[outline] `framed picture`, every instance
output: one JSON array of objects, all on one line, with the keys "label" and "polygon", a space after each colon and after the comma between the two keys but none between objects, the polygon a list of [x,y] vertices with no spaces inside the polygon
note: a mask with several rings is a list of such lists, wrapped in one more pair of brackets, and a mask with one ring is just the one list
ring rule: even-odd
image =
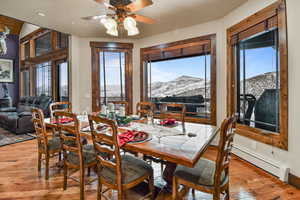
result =
[{"label": "framed picture", "polygon": [[13,60],[7,59],[0,59],[0,83],[12,83],[14,80],[14,75],[13,64]]}]

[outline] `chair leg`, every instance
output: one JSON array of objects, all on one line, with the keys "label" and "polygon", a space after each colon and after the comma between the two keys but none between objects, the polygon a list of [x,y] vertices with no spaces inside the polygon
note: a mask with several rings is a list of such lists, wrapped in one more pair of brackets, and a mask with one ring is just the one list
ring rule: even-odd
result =
[{"label": "chair leg", "polygon": [[163,163],[159,163],[161,164],[161,175],[162,177],[163,173],[164,168]]},{"label": "chair leg", "polygon": [[41,172],[41,167],[42,157],[42,153],[38,152],[38,173],[40,176]]},{"label": "chair leg", "polygon": [[220,200],[220,195],[221,195],[220,191],[215,191],[213,194],[213,200]]},{"label": "chair leg", "polygon": [[192,193],[193,199],[196,199],[195,193],[195,189],[192,189]]},{"label": "chair leg", "polygon": [[123,190],[119,190],[118,193],[118,200],[126,200],[126,196],[124,191]]},{"label": "chair leg", "polygon": [[91,168],[89,166],[88,168],[87,171],[88,169],[88,174],[86,175],[90,176],[91,172]]},{"label": "chair leg", "polygon": [[63,190],[66,190],[67,188],[67,182],[68,168],[66,164],[64,162],[64,168],[63,166],[64,170],[64,175],[63,186]]},{"label": "chair leg", "polygon": [[172,196],[172,200],[177,200],[178,184],[177,179],[174,175],[173,180],[173,187]]},{"label": "chair leg", "polygon": [[225,200],[229,200],[230,199],[230,195],[229,186],[227,186],[225,190],[225,196],[226,194],[225,199]]},{"label": "chair leg", "polygon": [[154,198],[154,190],[155,192],[154,183],[154,178],[152,173],[149,177],[149,183],[148,181],[149,186],[149,190],[151,193],[151,200],[154,200],[155,196]]},{"label": "chair leg", "polygon": [[102,184],[99,176],[98,179],[98,185],[97,196],[97,200],[101,200],[102,194]]},{"label": "chair leg", "polygon": [[48,152],[45,156],[45,179],[48,180],[49,178],[49,156]]},{"label": "chair leg", "polygon": [[62,155],[60,151],[58,155],[59,163],[61,161],[62,157]]},{"label": "chair leg", "polygon": [[84,174],[84,167],[81,167],[80,170],[80,200],[84,200],[84,191],[85,193],[84,188],[85,183]]}]

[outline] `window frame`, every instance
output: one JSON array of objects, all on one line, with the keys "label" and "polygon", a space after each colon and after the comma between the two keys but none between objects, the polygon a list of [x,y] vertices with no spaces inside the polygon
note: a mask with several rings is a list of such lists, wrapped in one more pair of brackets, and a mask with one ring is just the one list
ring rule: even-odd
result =
[{"label": "window frame", "polygon": [[[190,117],[186,117],[186,121],[189,122],[200,123],[207,124],[216,125],[216,116],[217,110],[216,103],[217,99],[216,94],[216,40],[216,34],[212,34],[189,39],[182,40],[174,42],[164,44],[160,44],[155,46],[143,48],[140,49],[140,101],[147,101],[145,89],[145,77],[144,79],[145,74],[144,65],[146,61],[146,55],[150,52],[161,52],[162,55],[164,55],[164,51],[172,50],[177,50],[182,49],[188,47],[199,45],[209,45],[210,49],[211,63],[210,75],[211,79],[211,86],[210,90],[211,96],[211,116],[209,119],[201,118]],[[187,55],[178,57],[176,58],[180,58],[188,57],[196,55],[189,54],[191,55]],[[174,58],[169,58],[165,60],[170,60]]]},{"label": "window frame", "polygon": [[55,73],[56,79],[54,84],[55,88],[55,92],[57,96],[56,96],[58,101],[62,101],[60,99],[60,72],[59,68],[60,64],[65,63],[67,63],[68,79],[67,78],[68,86],[68,102],[70,99],[70,67],[69,62],[65,59],[61,60],[59,60],[55,62]]},{"label": "window frame", "polygon": [[105,42],[90,42],[92,62],[92,73],[91,77],[92,91],[92,112],[96,112],[100,111],[101,107],[100,92],[100,62],[99,64],[100,58],[100,52],[103,51],[125,52],[125,94],[126,100],[128,103],[128,109],[127,113],[132,113],[132,108],[133,108],[132,104],[133,98],[132,99],[133,93],[132,88],[133,88],[132,84],[133,62],[132,58],[133,56],[133,44],[131,43],[127,43]]},{"label": "window frame", "polygon": [[[19,50],[20,48],[20,73],[24,69],[29,68],[30,74],[30,95],[35,97],[36,93],[36,81],[35,79],[36,75],[35,71],[36,65],[42,63],[47,62],[51,62],[51,80],[52,78],[51,85],[52,83],[51,90],[51,95],[54,101],[58,101],[58,87],[57,89],[58,84],[57,75],[58,75],[57,68],[57,64],[62,60],[68,62],[68,66],[69,70],[68,72],[69,80],[68,78],[69,92],[69,101],[71,101],[72,94],[70,89],[71,85],[71,73],[69,62],[69,34],[62,33],[52,30],[43,28],[39,28],[20,39]],[[51,51],[41,55],[37,56],[35,50],[35,46],[36,39],[44,36],[46,34],[50,34]],[[60,47],[58,44],[59,38],[59,34],[63,34],[67,38],[66,47]],[[25,45],[29,43],[29,56],[25,57]],[[23,95],[22,86],[20,84],[19,90],[22,97]],[[23,78],[19,74],[20,79]]]},{"label": "window frame", "polygon": [[277,18],[278,37],[279,39],[278,44],[279,50],[280,95],[279,115],[280,127],[280,131],[277,133],[251,127],[238,123],[236,129],[236,133],[263,143],[277,147],[288,151],[288,58],[287,35],[286,6],[285,0],[278,0],[278,1],[250,16],[243,20],[239,23],[227,29],[227,116],[235,115],[236,110],[237,98],[236,89],[236,62],[234,54],[234,46],[232,43],[232,38],[236,35],[253,27],[273,17]]}]

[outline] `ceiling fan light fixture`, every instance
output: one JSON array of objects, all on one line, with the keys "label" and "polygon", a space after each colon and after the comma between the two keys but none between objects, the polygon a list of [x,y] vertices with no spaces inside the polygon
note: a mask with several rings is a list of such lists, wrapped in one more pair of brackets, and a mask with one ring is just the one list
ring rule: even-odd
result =
[{"label": "ceiling fan light fixture", "polygon": [[113,19],[109,17],[105,17],[107,18],[102,18],[100,21],[104,26],[107,30],[106,33],[110,35],[117,36],[118,36],[118,26],[117,22]]},{"label": "ceiling fan light fixture", "polygon": [[133,27],[133,28],[127,30],[128,32],[128,36],[132,36],[137,35],[140,33],[138,28],[137,27]]},{"label": "ceiling fan light fixture", "polygon": [[115,28],[111,29],[110,29],[105,32],[108,34],[114,36],[118,36],[118,30]]},{"label": "ceiling fan light fixture", "polygon": [[126,17],[124,20],[123,25],[124,23],[124,28],[128,31],[128,35],[131,36],[133,36],[139,34],[139,28],[138,30],[136,20],[132,17]]}]

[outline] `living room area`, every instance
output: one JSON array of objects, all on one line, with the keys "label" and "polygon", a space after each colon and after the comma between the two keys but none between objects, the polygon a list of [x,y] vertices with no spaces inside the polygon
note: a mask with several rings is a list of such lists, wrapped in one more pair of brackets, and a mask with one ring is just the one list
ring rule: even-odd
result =
[{"label": "living room area", "polygon": [[143,199],[174,200],[178,199],[289,200],[300,199],[299,125],[298,120],[300,95],[298,91],[300,70],[298,55],[300,42],[299,37],[300,31],[298,23],[300,0],[169,0],[29,0],[22,2],[15,0],[2,0],[0,10],[0,200],[87,199]]},{"label": "living room area", "polygon": [[1,134],[0,146],[11,144],[36,138],[31,134],[35,132],[31,119],[31,108],[38,107],[44,111],[45,116],[49,116],[49,105],[55,101],[68,101],[68,39],[68,35],[59,32],[44,28],[5,16],[0,15],[0,26],[2,31],[2,37],[5,42],[1,44],[1,81],[0,118],[0,124],[3,134]]}]

